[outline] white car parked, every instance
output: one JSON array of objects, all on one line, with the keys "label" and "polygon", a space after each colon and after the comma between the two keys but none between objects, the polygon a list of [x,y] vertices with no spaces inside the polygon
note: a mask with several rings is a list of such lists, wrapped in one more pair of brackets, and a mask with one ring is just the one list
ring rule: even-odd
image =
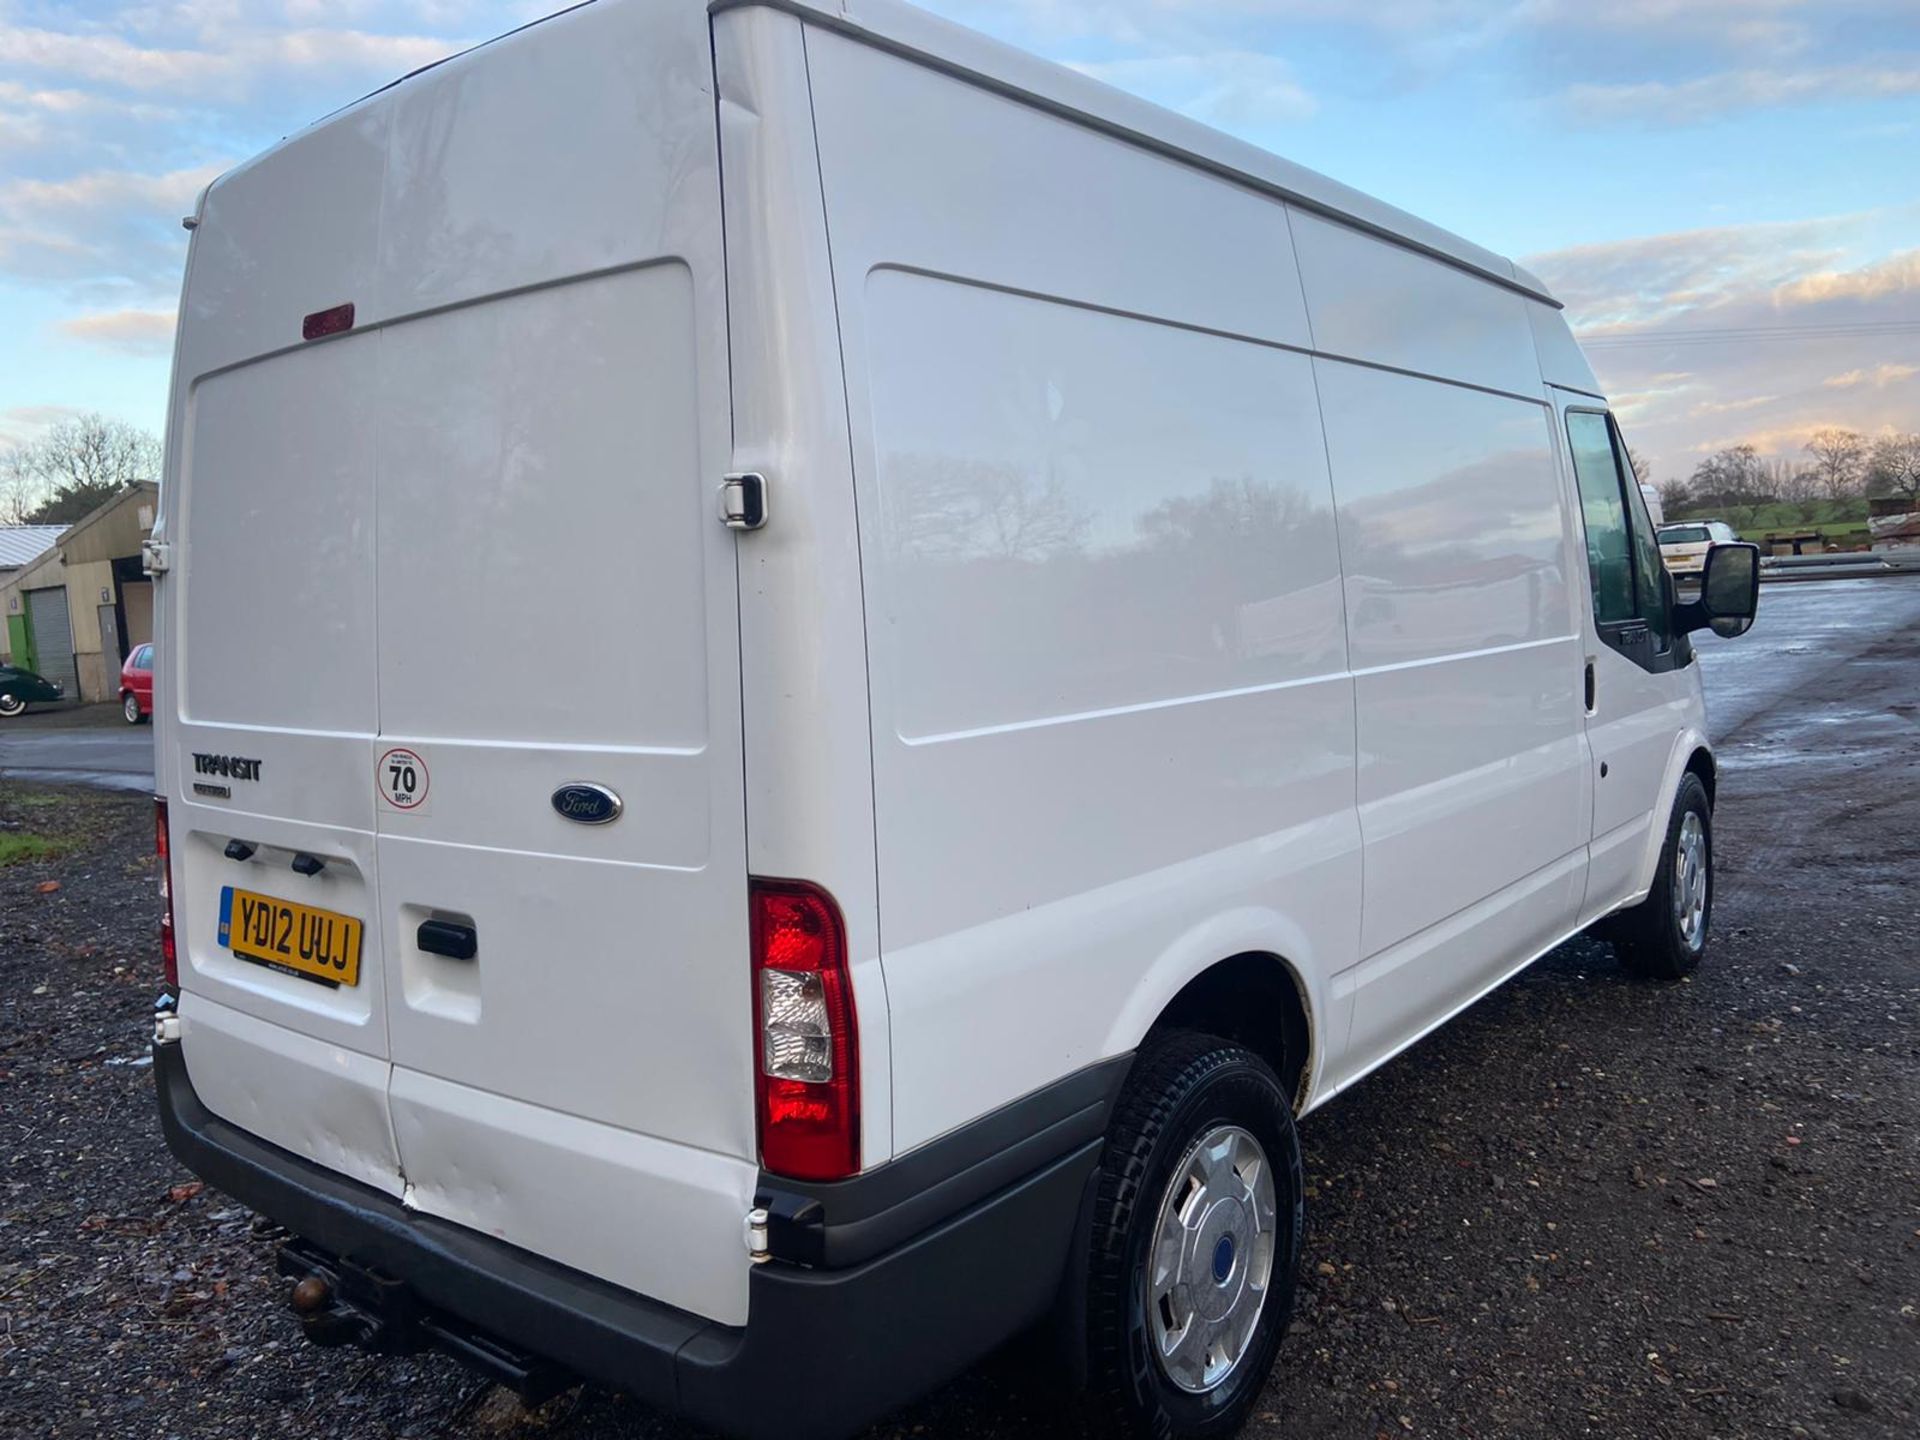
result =
[{"label": "white car parked", "polygon": [[1657,532],[1662,560],[1669,572],[1677,577],[1698,578],[1703,570],[1708,552],[1716,545],[1736,543],[1739,538],[1733,528],[1721,521],[1679,522],[1659,528]]},{"label": "white car parked", "polygon": [[[1254,1404],[1287,1324],[1305,1204],[1295,1122],[1572,934],[1603,919],[1635,973],[1671,979],[1697,964],[1710,926],[1714,770],[1688,631],[1751,622],[1756,552],[1716,548],[1702,601],[1676,606],[1616,423],[1554,300],[1513,263],[1311,172],[887,0],[599,0],[374,93],[215,181],[193,211],[159,525],[155,696],[171,1005],[157,1023],[156,1067],[167,1139],[197,1172],[294,1233],[282,1257],[307,1334],[320,1342],[448,1350],[530,1395],[586,1376],[729,1432],[794,1439],[852,1431],[1048,1314],[1077,1339],[1063,1363],[1105,1412],[1144,1434],[1225,1435]],[[476,636],[539,683],[472,664]]]}]

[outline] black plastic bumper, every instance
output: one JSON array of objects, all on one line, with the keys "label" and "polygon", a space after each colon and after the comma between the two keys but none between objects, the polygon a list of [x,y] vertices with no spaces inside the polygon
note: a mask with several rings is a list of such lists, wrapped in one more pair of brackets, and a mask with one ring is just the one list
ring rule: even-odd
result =
[{"label": "black plastic bumper", "polygon": [[[209,1113],[191,1086],[179,1044],[156,1045],[154,1065],[164,1133],[172,1151],[200,1177],[297,1234],[314,1251],[403,1286],[408,1308],[461,1334],[483,1336],[727,1433],[792,1440],[846,1435],[940,1383],[1049,1310],[1059,1290],[1108,1103],[1126,1068],[1118,1061],[1075,1078],[1064,1096],[1038,1108],[1057,1117],[979,1160],[980,1138],[952,1153],[968,1162],[935,1182],[934,1191],[956,1199],[991,1183],[992,1191],[927,1224],[903,1243],[840,1268],[809,1268],[775,1259],[751,1270],[748,1326],[724,1327],[456,1225],[405,1211],[394,1199],[273,1146]],[[900,1193],[898,1164],[836,1198],[852,1223],[835,1225],[830,1211],[814,1215],[824,1258],[865,1251],[878,1213],[911,1222],[926,1219],[923,1187]],[[1046,1157],[1000,1184],[1009,1153],[1022,1162]],[[1013,1109],[991,1118],[1005,1132]]]}]

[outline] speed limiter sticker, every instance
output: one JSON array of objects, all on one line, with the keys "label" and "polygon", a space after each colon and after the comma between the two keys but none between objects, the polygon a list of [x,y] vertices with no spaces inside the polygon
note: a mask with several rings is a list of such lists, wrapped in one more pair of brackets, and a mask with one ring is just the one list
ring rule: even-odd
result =
[{"label": "speed limiter sticker", "polygon": [[430,775],[426,761],[420,753],[411,749],[398,747],[385,750],[376,764],[375,781],[377,791],[392,809],[409,812],[423,811],[430,792]]}]

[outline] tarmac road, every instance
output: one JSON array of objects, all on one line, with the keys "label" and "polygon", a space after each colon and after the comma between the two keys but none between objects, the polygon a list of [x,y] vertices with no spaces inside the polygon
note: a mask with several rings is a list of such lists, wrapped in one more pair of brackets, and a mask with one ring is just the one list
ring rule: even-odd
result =
[{"label": "tarmac road", "polygon": [[0,720],[0,780],[87,784],[97,788],[152,794],[154,787],[154,754],[152,726],[128,726],[117,704],[33,709],[13,720]]},{"label": "tarmac road", "polygon": [[[1304,1123],[1310,1222],[1293,1325],[1247,1433],[1255,1438],[1831,1436],[1831,1440],[1920,1434],[1920,913],[1920,579],[1769,587],[1750,637],[1701,644],[1721,758],[1712,951],[1692,981],[1667,987],[1629,981],[1602,942],[1576,939]],[[375,1360],[298,1341],[266,1240],[217,1192],[196,1190],[159,1143],[142,1056],[156,966],[148,811],[132,798],[0,784],[0,824],[35,826],[71,811],[85,843],[66,858],[0,868],[0,1434],[30,1436],[550,1437],[621,1440],[690,1434],[614,1393],[579,1389],[528,1415],[442,1358]],[[874,1430],[874,1437],[1028,1437],[1070,1432],[1038,1348],[1016,1343]]]}]

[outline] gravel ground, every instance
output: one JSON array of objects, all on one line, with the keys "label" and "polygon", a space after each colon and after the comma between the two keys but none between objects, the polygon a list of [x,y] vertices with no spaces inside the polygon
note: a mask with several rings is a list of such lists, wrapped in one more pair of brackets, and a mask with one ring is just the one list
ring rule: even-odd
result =
[{"label": "gravel ground", "polygon": [[[1603,944],[1576,940],[1304,1124],[1311,1220],[1299,1315],[1250,1433],[1259,1436],[1911,1436],[1920,1432],[1920,983],[1913,884],[1920,878],[1920,636],[1909,628],[1841,650],[1802,699],[1749,714],[1723,743],[1715,936],[1709,962],[1692,982],[1661,988],[1626,981]],[[615,1394],[577,1390],[530,1414],[441,1359],[382,1361],[306,1347],[284,1314],[270,1239],[255,1234],[246,1211],[195,1183],[166,1153],[153,1120],[145,1034],[158,968],[148,806],[126,797],[8,784],[0,788],[0,835],[47,834],[68,853],[0,869],[0,1436],[480,1436],[651,1437],[689,1434]],[[1025,1436],[1066,1426],[1033,1353],[1016,1345],[876,1431],[876,1435]]]}]

